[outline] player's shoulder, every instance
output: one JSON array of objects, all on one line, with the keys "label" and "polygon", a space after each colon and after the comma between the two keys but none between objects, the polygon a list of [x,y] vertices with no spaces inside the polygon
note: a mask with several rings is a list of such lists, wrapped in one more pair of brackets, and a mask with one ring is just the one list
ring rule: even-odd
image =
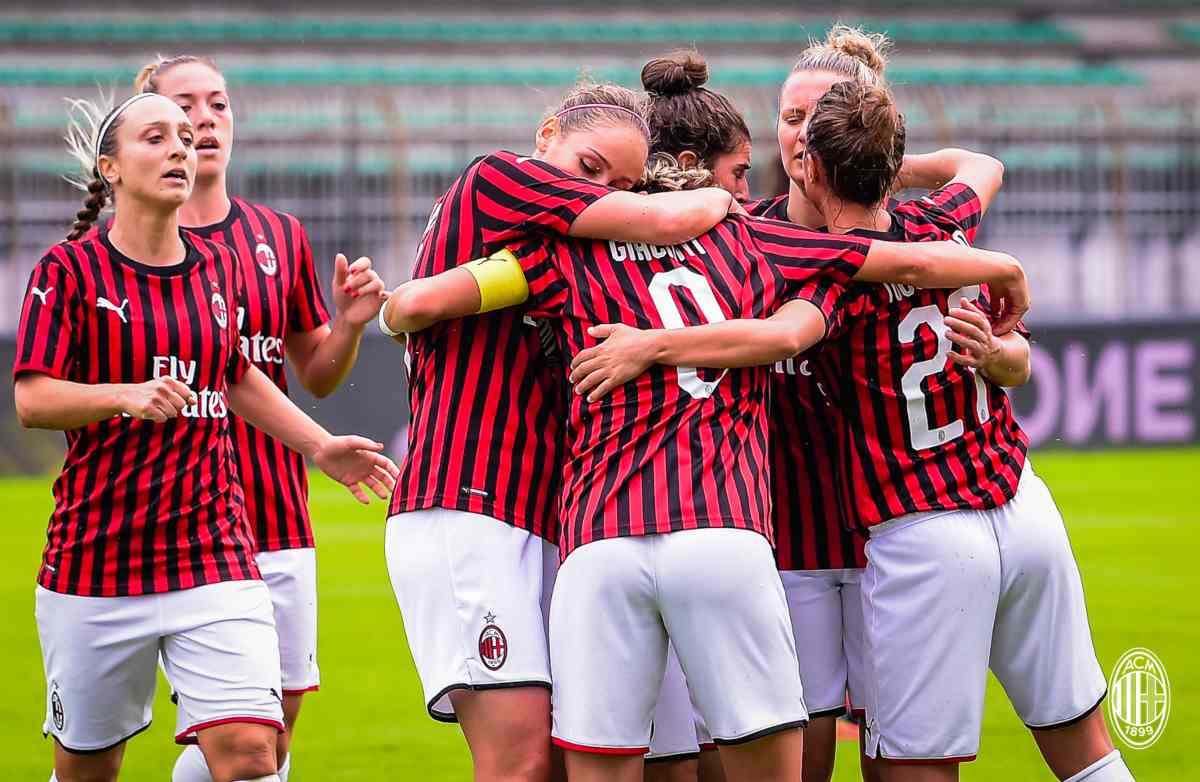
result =
[{"label": "player's shoulder", "polygon": [[777,196],[759,199],[750,201],[743,205],[746,210],[751,216],[760,217],[766,217],[778,220],[787,220],[788,193]]},{"label": "player's shoulder", "polygon": [[955,182],[919,197],[897,204],[888,211],[910,224],[925,223],[944,224],[948,222],[959,223],[965,217],[974,212],[978,212],[979,198],[973,189],[965,183]]},{"label": "player's shoulder", "polygon": [[282,226],[286,230],[304,230],[303,224],[299,218],[292,214],[259,202],[254,202],[238,197],[233,197],[232,202],[238,214],[237,220],[246,221],[253,217],[259,222],[266,221]]}]

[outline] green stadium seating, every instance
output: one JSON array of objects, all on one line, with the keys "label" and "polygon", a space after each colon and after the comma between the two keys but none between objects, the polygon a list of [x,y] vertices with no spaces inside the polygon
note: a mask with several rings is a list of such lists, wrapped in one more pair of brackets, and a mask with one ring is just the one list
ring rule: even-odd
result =
[{"label": "green stadium seating", "polygon": [[[232,84],[275,87],[292,86],[468,86],[472,85],[515,86],[568,86],[580,76],[578,69],[562,67],[551,68],[471,65],[426,66],[422,65],[382,66],[351,64],[331,66],[262,66],[225,68],[224,73]],[[993,64],[978,66],[897,65],[889,70],[889,79],[896,84],[940,86],[1106,86],[1139,85],[1143,80],[1138,74],[1116,65],[1085,66],[1081,65],[1057,66],[1030,64]],[[33,67],[0,67],[0,86],[75,86],[131,83],[133,72],[127,68]],[[776,87],[787,77],[787,67],[756,67],[724,68],[714,73],[713,84],[719,87]],[[638,70],[631,68],[601,68],[588,72],[595,78],[635,85],[639,83]]]},{"label": "green stadium seating", "polygon": [[[200,22],[191,21],[165,22],[159,19],[116,21],[0,19],[0,43],[60,42],[73,43],[263,42],[282,43],[353,41],[435,42],[468,44],[649,43],[656,44],[703,43],[802,43],[812,36],[823,36],[829,23],[784,21],[706,22],[617,21],[597,24],[592,21],[391,20],[383,19],[331,20],[299,17],[287,19],[257,18]],[[898,42],[934,44],[1009,44],[1026,46],[1073,45],[1081,42],[1078,35],[1049,21],[936,21],[884,20],[870,22],[871,29],[886,33]]]},{"label": "green stadium seating", "polygon": [[1169,25],[1168,29],[1170,33],[1177,41],[1194,46],[1200,47],[1200,22],[1176,22]]}]

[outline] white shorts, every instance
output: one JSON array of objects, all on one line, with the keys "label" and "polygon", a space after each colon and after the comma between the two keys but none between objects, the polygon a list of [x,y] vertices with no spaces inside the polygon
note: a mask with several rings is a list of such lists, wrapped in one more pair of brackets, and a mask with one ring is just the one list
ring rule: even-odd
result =
[{"label": "white shorts", "polygon": [[1080,576],[1061,517],[1045,484],[1026,466],[1015,497],[995,510],[906,515],[873,528],[867,547],[868,565],[862,578],[867,668],[867,752],[871,757],[936,762],[961,762],[974,759],[978,749],[989,663],[1021,719],[1033,729],[1061,727],[1083,718],[1097,707],[1106,693],[1106,682],[1093,647]]},{"label": "white shorts", "polygon": [[282,686],[284,695],[293,695],[320,689],[320,674],[317,658],[317,589],[315,548],[300,548],[258,553],[255,558],[262,576],[269,589],[279,641]]},{"label": "white shorts", "polygon": [[487,516],[455,510],[435,508],[396,514],[387,521],[385,545],[388,569],[430,716],[441,721],[456,722],[449,693],[457,689],[484,690],[528,685],[550,688],[551,679],[543,604],[547,604],[558,562],[557,548],[540,537]]},{"label": "white shorts", "polygon": [[199,730],[225,723],[261,723],[283,730],[278,646],[268,590],[261,580],[222,582],[168,593],[122,597],[82,597],[36,588],[36,613],[47,684],[47,708],[43,730],[69,752],[90,753],[108,750],[148,727],[157,677],[156,662],[161,652],[164,667],[179,696],[175,741],[188,744]]},{"label": "white shorts", "polygon": [[666,667],[652,718],[652,732],[649,750],[646,754],[646,762],[682,760],[696,757],[701,750],[715,748],[702,718],[694,707],[684,674],[673,646],[668,644]]},{"label": "white shorts", "polygon": [[845,712],[846,697],[849,692],[851,707],[857,711],[864,709],[863,680],[863,633],[861,587],[862,569],[849,569],[780,571],[787,600],[797,650],[800,676],[811,718],[842,716]]},{"label": "white shorts", "polygon": [[556,744],[567,749],[612,754],[643,754],[649,750],[653,715],[666,668],[668,640],[674,645],[694,702],[716,743],[738,743],[804,724],[807,719],[786,603],[769,544],[760,534],[742,529],[720,528],[601,540],[576,548],[561,567],[553,597],[550,622],[551,658],[556,675],[552,735]]}]

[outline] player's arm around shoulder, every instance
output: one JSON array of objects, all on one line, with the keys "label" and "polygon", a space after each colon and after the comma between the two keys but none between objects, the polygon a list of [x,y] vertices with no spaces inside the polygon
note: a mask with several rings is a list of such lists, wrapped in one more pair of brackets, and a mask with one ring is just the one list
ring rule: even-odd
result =
[{"label": "player's arm around shoulder", "polygon": [[489,312],[523,303],[529,297],[529,288],[521,261],[508,249],[503,250],[432,276],[410,280],[394,289],[380,313],[379,324],[382,331],[390,336],[420,331],[442,321]]}]

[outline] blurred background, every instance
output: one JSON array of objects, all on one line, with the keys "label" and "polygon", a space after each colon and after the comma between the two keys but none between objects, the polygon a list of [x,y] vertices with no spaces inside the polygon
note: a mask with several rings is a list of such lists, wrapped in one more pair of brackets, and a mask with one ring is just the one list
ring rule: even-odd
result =
[{"label": "blurred background", "polygon": [[[307,225],[325,281],[336,251],[371,255],[390,285],[407,279],[417,237],[435,200],[474,155],[500,148],[529,151],[535,125],[582,73],[635,87],[645,59],[681,46],[696,46],[710,61],[713,88],[728,94],[746,115],[755,137],[751,185],[757,196],[786,190],[774,129],[779,88],[799,50],[838,20],[887,33],[894,42],[889,75],[906,117],[910,152],[960,145],[994,155],[1007,165],[1006,186],[984,223],[979,244],[1016,253],[1033,281],[1039,345],[1034,384],[1019,393],[1018,404],[1036,440],[1078,446],[1193,442],[1196,435],[1200,291],[1200,5],[1188,1],[1031,0],[793,3],[660,2],[651,7],[619,0],[594,8],[546,2],[454,3],[452,7],[346,0],[338,4],[259,2],[189,4],[8,2],[0,15],[0,341],[9,352],[29,268],[63,234],[82,198],[61,179],[72,170],[62,142],[66,96],[96,97],[98,89],[126,94],[137,68],[158,53],[212,55],[228,77],[237,126],[230,192],[294,213]],[[384,404],[403,420],[402,374],[388,343],[379,342],[387,375],[373,361],[368,393],[389,393],[370,404],[323,402],[321,415],[389,437],[372,411]],[[0,436],[0,470],[41,468],[12,432]]]}]

